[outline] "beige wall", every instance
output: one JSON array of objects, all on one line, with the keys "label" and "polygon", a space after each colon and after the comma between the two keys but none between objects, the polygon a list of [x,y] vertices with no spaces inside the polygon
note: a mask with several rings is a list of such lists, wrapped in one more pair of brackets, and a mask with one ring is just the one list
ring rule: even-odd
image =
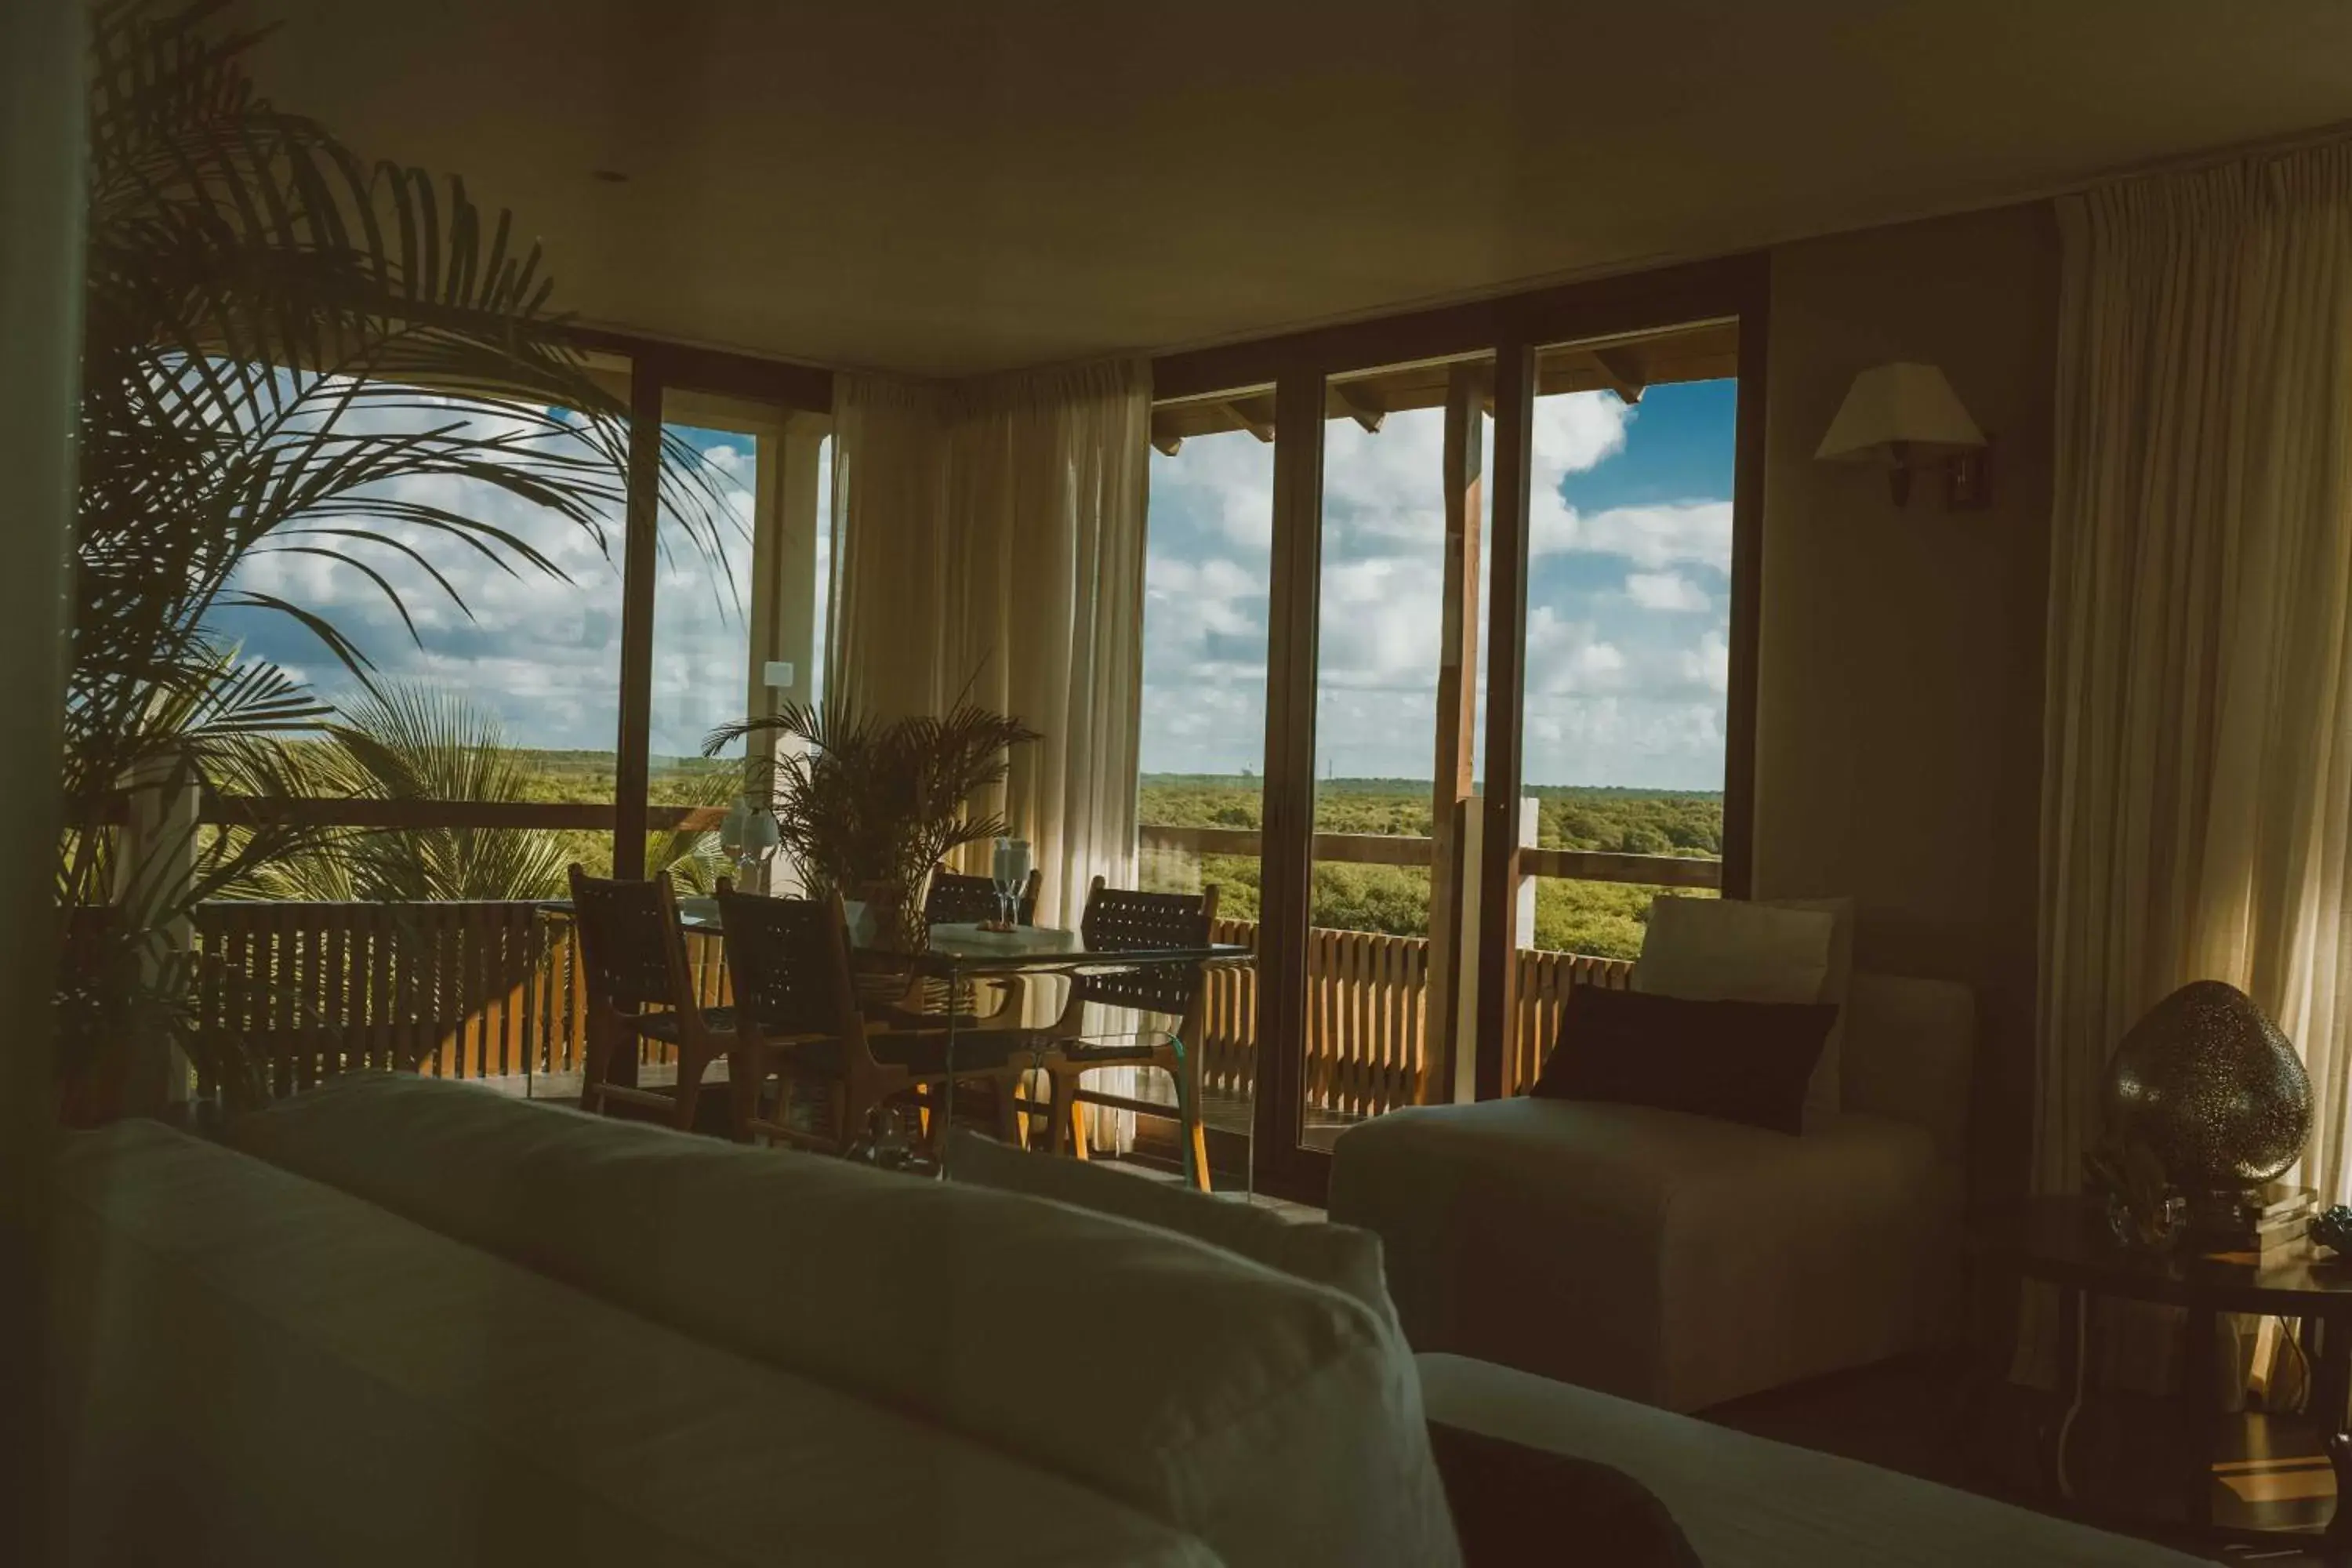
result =
[{"label": "beige wall", "polygon": [[[1852,893],[1858,900],[1857,962],[1874,970],[1961,979],[1978,988],[1983,1026],[1977,1076],[1975,1187],[1979,1197],[2021,1188],[2025,1175],[2035,952],[2036,855],[2057,257],[2054,221],[2042,203],[1787,246],[1773,256],[1754,881],[1758,897]],[[1896,358],[1937,363],[1994,444],[1993,507],[1983,511],[1945,511],[1939,482],[1919,484],[1906,510],[1893,507],[1883,473],[1814,461],[1811,455],[1856,371]]]}]

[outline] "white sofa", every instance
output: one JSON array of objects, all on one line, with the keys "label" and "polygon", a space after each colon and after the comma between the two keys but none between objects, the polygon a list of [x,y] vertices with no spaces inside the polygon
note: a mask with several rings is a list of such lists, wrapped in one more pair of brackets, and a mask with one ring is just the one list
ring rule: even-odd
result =
[{"label": "white sofa", "polygon": [[1849,989],[1839,1115],[1800,1136],[1646,1107],[1528,1099],[1402,1110],[1347,1131],[1334,1147],[1329,1215],[1382,1237],[1389,1288],[1413,1348],[1479,1358],[1682,1412],[1937,1343],[1954,1322],[1961,1240],[1962,1167],[1974,1020],[1971,994],[1957,984],[1856,973]]},{"label": "white sofa", "polygon": [[[1595,1459],[1637,1478],[1680,1515],[1706,1568],[2030,1562],[2075,1568],[2186,1568],[2189,1559],[1830,1457],[1802,1453],[1518,1373],[1405,1351],[1384,1310],[1193,1239],[1059,1204],[583,1118],[429,1079],[356,1081],[303,1097],[234,1126],[238,1151],[141,1122],[74,1137],[56,1175],[55,1373],[68,1563],[638,1565],[1451,1563],[1460,1559],[1424,1424],[1499,1438],[1538,1460]],[[1589,1473],[1514,1495],[1530,1533],[1468,1566],[1593,1563],[1570,1500]]]}]

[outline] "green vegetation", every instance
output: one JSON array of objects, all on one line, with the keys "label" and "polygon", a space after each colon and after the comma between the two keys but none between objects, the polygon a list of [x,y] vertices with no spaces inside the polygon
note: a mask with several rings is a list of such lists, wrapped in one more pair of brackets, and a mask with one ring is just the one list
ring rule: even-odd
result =
[{"label": "green vegetation", "polygon": [[[1527,793],[1539,801],[1537,842],[1540,847],[1712,858],[1721,853],[1722,807],[1720,795],[1538,785]],[[1653,887],[1545,878],[1538,880],[1533,946],[1623,958],[1638,954],[1650,900],[1663,889]],[[1312,920],[1317,926],[1409,935],[1427,934],[1430,875],[1420,868],[1318,863],[1315,869]],[[1318,832],[1426,837],[1432,829],[1428,784],[1397,779],[1334,779],[1318,784],[1316,816]],[[1141,781],[1139,820],[1150,825],[1249,828],[1261,826],[1261,780],[1252,776],[1154,774]],[[1180,889],[1212,880],[1221,888],[1221,910],[1234,919],[1255,919],[1258,911],[1259,866],[1254,858],[1219,856],[1192,857],[1147,851],[1140,868],[1145,887]]]},{"label": "green vegetation", "polygon": [[[1720,853],[1723,806],[1719,795],[1538,785],[1528,793],[1539,801],[1537,842],[1540,847],[1710,858]],[[1637,955],[1655,887],[1548,878],[1538,879],[1532,946],[1622,958]],[[1424,936],[1428,931],[1429,876],[1424,868],[1318,863],[1314,875],[1313,923],[1327,928]],[[1154,774],[1141,781],[1139,820],[1151,826],[1260,828],[1262,781],[1251,776]],[[1425,837],[1430,833],[1429,785],[1397,779],[1339,779],[1318,785],[1316,826],[1326,833]],[[502,751],[503,798],[551,802],[608,802],[613,798],[614,758],[609,752],[514,750]],[[1145,888],[1187,889],[1213,880],[1221,889],[1221,910],[1233,919],[1255,919],[1259,909],[1259,865],[1254,858],[1146,851],[1139,868]],[[650,795],[656,805],[724,805],[740,763],[723,759],[654,758]],[[509,829],[503,834],[553,841],[558,867],[576,859],[598,875],[610,871],[610,835],[588,830],[545,833]],[[648,857],[696,882],[715,859],[711,844],[665,844],[658,834]]]}]

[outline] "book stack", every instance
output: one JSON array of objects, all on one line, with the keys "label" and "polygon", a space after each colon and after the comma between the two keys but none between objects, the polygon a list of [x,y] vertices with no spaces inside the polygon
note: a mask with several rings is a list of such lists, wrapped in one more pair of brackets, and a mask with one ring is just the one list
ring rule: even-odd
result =
[{"label": "book stack", "polygon": [[2191,1196],[2188,1221],[2190,1238],[2197,1250],[2206,1254],[2251,1255],[2255,1261],[2268,1263],[2301,1250],[2316,1202],[2313,1188],[2273,1183],[2241,1193],[2221,1193]]}]

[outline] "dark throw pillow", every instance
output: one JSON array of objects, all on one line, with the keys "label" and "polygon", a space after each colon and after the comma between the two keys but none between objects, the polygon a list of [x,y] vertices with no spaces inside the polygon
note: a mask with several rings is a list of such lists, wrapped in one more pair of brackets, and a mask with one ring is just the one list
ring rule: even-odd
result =
[{"label": "dark throw pillow", "polygon": [[1801,1133],[1808,1080],[1839,1011],[1835,1005],[1699,1001],[1579,984],[1570,990],[1562,1013],[1559,1039],[1532,1092],[1538,1097],[1643,1105],[1737,1121],[1790,1134]]},{"label": "dark throw pillow", "polygon": [[1613,1468],[1430,1420],[1432,1447],[1461,1544],[1465,1568],[1540,1568],[1608,1564],[1610,1568],[1703,1568],[1699,1559],[1664,1506],[1643,1484]]}]

